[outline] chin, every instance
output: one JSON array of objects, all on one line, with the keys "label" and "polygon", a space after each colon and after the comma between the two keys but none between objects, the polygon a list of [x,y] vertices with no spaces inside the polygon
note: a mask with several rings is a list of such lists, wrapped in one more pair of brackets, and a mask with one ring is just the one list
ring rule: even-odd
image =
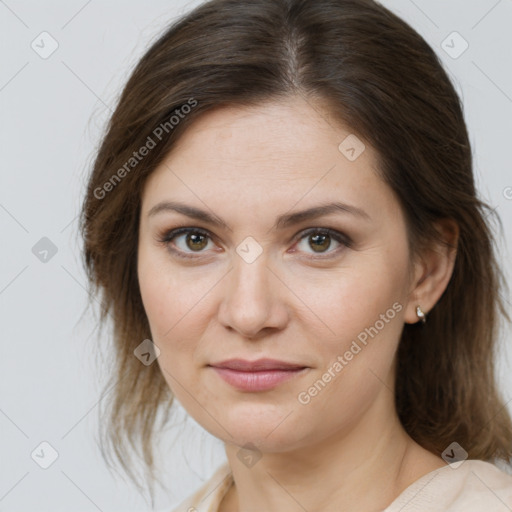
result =
[{"label": "chin", "polygon": [[249,444],[264,452],[271,453],[286,452],[300,445],[299,433],[295,425],[291,420],[291,415],[284,421],[289,411],[274,418],[265,420],[261,419],[257,421],[246,418],[230,422],[225,418],[222,424],[229,434],[224,431],[219,431],[218,426],[212,434],[217,437],[221,438],[224,442],[240,447],[244,447]]}]

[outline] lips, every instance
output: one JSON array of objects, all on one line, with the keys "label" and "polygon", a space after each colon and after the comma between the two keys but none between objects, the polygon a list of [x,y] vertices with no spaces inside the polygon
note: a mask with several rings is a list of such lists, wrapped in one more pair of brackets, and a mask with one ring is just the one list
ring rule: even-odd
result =
[{"label": "lips", "polygon": [[262,359],[255,361],[250,361],[239,359],[233,359],[210,365],[221,378],[233,387],[240,391],[251,392],[261,392],[271,390],[280,384],[285,382],[308,371],[309,367],[294,363],[269,359]]},{"label": "lips", "polygon": [[265,358],[254,361],[249,361],[241,359],[232,359],[209,365],[214,367],[248,372],[279,370],[297,370],[306,368],[306,366],[299,364],[291,363],[283,361]]}]

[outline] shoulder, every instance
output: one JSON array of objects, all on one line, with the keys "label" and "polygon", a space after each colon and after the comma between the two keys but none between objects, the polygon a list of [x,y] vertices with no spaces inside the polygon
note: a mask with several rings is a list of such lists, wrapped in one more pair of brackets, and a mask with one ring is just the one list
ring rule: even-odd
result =
[{"label": "shoulder", "polygon": [[491,463],[478,460],[466,460],[460,466],[452,464],[429,473],[425,475],[405,490],[384,512],[413,512],[417,511],[426,512],[490,512],[510,512],[512,508],[512,475],[503,471]]},{"label": "shoulder", "polygon": [[188,497],[172,510],[172,512],[217,512],[218,508],[223,497],[233,482],[231,470],[227,462],[218,468],[213,474],[195,493]]}]

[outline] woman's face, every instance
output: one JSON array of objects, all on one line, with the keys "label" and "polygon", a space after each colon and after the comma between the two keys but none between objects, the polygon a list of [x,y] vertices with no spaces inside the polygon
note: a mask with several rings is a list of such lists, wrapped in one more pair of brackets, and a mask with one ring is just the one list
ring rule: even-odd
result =
[{"label": "woman's face", "polygon": [[[284,103],[265,104],[257,108],[225,108],[209,112],[193,124],[164,162],[150,175],[143,192],[138,255],[138,274],[143,302],[152,333],[152,340],[161,351],[157,361],[174,395],[195,420],[216,437],[239,446],[251,443],[262,451],[283,452],[314,443],[352,427],[371,409],[377,422],[391,414],[394,358],[404,321],[413,321],[413,304],[409,302],[409,257],[404,217],[393,191],[376,175],[376,154],[367,144],[365,149],[350,133],[301,100],[294,99]],[[230,359],[258,360],[262,358],[280,360],[305,369],[285,372],[266,372],[266,376],[214,369],[211,365]],[[333,207],[320,216],[295,214],[335,203],[346,205],[346,209]],[[202,212],[201,218],[171,209],[173,203]],[[189,232],[170,235],[176,228],[189,228]],[[243,375],[233,384],[224,379]]]}]

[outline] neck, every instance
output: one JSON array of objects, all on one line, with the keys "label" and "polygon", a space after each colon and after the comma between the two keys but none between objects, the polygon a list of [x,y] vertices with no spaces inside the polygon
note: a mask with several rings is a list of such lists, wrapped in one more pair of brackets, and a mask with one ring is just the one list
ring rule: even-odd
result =
[{"label": "neck", "polygon": [[356,424],[345,431],[339,432],[314,444],[279,453],[263,453],[261,458],[249,469],[238,457],[239,447],[232,444],[225,444],[226,453],[233,475],[234,483],[221,505],[220,512],[249,512],[260,510],[275,512],[285,510],[291,512],[340,512],[372,512],[383,510],[405,489],[422,476],[445,465],[442,459],[425,450],[412,440],[403,429],[396,414],[382,420],[383,411],[395,410],[387,404],[378,405],[378,400]]}]

